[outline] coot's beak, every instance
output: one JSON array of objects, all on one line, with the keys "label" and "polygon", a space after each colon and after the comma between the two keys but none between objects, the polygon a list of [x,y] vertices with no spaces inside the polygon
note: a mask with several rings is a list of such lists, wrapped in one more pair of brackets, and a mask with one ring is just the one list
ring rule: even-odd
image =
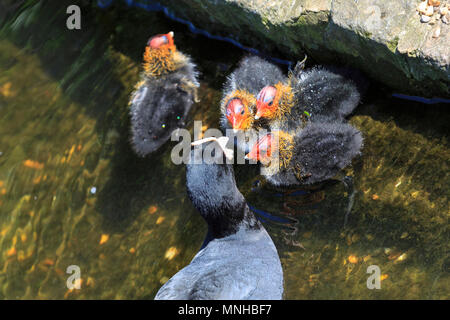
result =
[{"label": "coot's beak", "polygon": [[234,159],[234,150],[230,148],[227,147],[227,144],[229,140],[229,138],[225,136],[224,136],[217,138],[217,141],[222,150],[223,151],[226,158],[231,161]]},{"label": "coot's beak", "polygon": [[229,140],[229,138],[225,136],[223,136],[218,138],[214,137],[210,137],[198,140],[191,143],[191,146],[201,145],[201,144],[212,141],[216,141],[223,152],[225,156],[228,160],[233,160],[234,158],[234,150],[229,148],[226,146]]}]

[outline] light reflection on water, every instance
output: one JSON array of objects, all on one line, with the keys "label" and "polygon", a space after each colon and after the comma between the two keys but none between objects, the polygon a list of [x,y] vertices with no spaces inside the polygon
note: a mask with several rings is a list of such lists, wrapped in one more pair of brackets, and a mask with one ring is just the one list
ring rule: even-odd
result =
[{"label": "light reflection on water", "polygon": [[[204,75],[200,92],[201,102],[194,107],[190,120],[202,120],[207,127],[218,127],[218,106],[221,84],[243,54],[238,49],[188,34],[183,27],[174,25],[157,14],[129,10],[119,17],[107,12],[97,12],[99,25],[75,36],[54,27],[51,19],[38,35],[28,39],[29,31],[26,27],[3,35],[0,45],[0,298],[57,299],[134,298],[152,298],[162,284],[190,261],[202,244],[206,226],[185,195],[185,167],[173,165],[170,160],[171,143],[166,144],[160,153],[145,159],[136,158],[129,147],[127,101],[138,76],[141,51],[151,25],[156,33],[175,29],[178,47],[191,55]],[[444,106],[424,106],[380,97],[375,87],[349,121],[363,132],[365,139],[363,153],[345,173],[353,178],[355,193],[353,208],[344,227],[349,190],[340,182],[320,191],[287,199],[297,208],[292,229],[270,221],[265,223],[279,251],[285,275],[285,298],[290,299],[371,298],[380,299],[416,298],[449,299],[448,169],[450,154],[445,127],[450,120]],[[236,166],[236,176],[240,189],[255,208],[280,216],[285,198],[276,195],[263,184],[259,191],[251,191],[258,176],[257,167]],[[74,264],[81,267],[82,289],[70,291],[66,287],[66,267]],[[367,290],[367,267],[374,264],[381,267],[382,290]],[[132,28],[130,21],[145,20],[140,27]],[[38,8],[34,11],[41,16],[50,8]],[[118,19],[115,28],[106,23],[113,18]],[[136,37],[129,36],[132,29]]]}]

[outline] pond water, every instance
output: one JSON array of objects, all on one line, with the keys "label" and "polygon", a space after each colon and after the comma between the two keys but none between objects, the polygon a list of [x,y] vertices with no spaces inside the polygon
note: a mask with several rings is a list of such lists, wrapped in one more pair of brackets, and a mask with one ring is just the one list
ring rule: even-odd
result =
[{"label": "pond water", "polygon": [[[83,25],[81,30],[69,31],[65,28],[65,1],[56,7],[45,2],[28,1],[20,11],[11,11],[0,27],[0,299],[152,299],[161,285],[191,260],[200,247],[206,232],[206,225],[187,198],[185,186],[185,167],[175,165],[170,161],[171,141],[162,147],[161,152],[143,159],[133,153],[129,144],[128,98],[138,78],[143,47],[150,35],[174,30],[177,47],[192,57],[201,72],[200,102],[193,106],[187,125],[192,130],[193,120],[202,120],[205,127],[218,128],[220,90],[225,78],[246,53],[231,45],[192,34],[183,26],[167,19],[160,13],[114,6],[104,10],[88,5],[83,8]],[[268,221],[264,222],[278,250],[284,271],[285,299],[450,299],[449,265],[449,171],[450,153],[448,137],[449,105],[425,105],[391,98],[389,90],[374,83],[349,122],[362,131],[365,139],[363,153],[344,173],[353,179],[353,190],[339,183],[303,195],[283,197],[262,185],[254,190],[260,178],[256,166],[237,166],[235,170],[239,188],[253,207],[284,217],[283,201],[297,207],[289,225]],[[66,268],[75,264],[81,269],[81,289],[68,290]],[[378,265],[381,271],[381,290],[369,290],[366,284],[369,265]]]}]

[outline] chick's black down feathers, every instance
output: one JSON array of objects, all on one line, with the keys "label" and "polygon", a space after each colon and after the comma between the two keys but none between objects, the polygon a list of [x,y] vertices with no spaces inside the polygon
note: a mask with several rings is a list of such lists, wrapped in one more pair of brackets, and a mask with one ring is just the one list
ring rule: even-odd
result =
[{"label": "chick's black down feathers", "polygon": [[254,95],[256,95],[264,87],[269,84],[275,84],[286,79],[283,73],[277,66],[257,56],[250,56],[242,59],[239,64],[238,68],[229,76],[225,84],[225,96],[237,89],[244,89]]},{"label": "chick's black down feathers", "polygon": [[[351,78],[347,77],[352,75],[344,69],[333,68],[335,69],[319,67],[302,72],[293,78],[293,86],[295,90],[297,99],[296,106],[293,111],[300,112],[306,111],[310,114],[312,122],[340,122],[354,110],[360,102],[361,90]],[[295,118],[299,116],[293,115]]]},{"label": "chick's black down feathers", "polygon": [[363,144],[363,138],[360,131],[348,124],[338,123],[311,123],[298,134],[294,138],[295,151],[291,162],[300,164],[301,176],[302,183],[309,184],[333,178],[339,171],[349,165],[354,157],[359,154]]},{"label": "chick's black down feathers", "polygon": [[186,89],[190,86],[193,89],[198,85],[193,65],[189,63],[175,72],[157,78],[146,78],[144,83],[134,92],[132,99],[130,112],[131,116],[132,144],[133,148],[138,155],[144,156],[155,151],[169,139],[174,129],[184,126],[186,118],[194,101],[194,95],[193,90]]}]

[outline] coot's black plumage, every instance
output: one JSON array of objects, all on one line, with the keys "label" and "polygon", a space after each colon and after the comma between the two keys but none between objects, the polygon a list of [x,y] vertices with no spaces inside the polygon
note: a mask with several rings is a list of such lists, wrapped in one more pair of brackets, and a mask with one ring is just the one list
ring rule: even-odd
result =
[{"label": "coot's black plumage", "polygon": [[141,79],[131,97],[130,106],[132,137],[132,147],[139,156],[145,156],[155,151],[169,139],[173,130],[184,126],[186,118],[196,98],[196,90],[199,85],[195,66],[187,56],[176,50],[173,40],[173,32],[166,34],[154,36],[148,42],[144,56],[144,70],[141,75]]},{"label": "coot's black plumage", "polygon": [[[208,224],[208,240],[193,259],[190,264],[173,276],[158,292],[155,299],[281,299],[283,291],[283,275],[278,253],[270,237],[264,228],[249,209],[243,196],[237,189],[232,164],[209,164],[201,157],[201,149],[199,154],[192,150],[186,174],[188,195],[194,205]],[[215,152],[214,156],[223,160],[222,152]],[[209,146],[218,142],[212,141]]]}]

